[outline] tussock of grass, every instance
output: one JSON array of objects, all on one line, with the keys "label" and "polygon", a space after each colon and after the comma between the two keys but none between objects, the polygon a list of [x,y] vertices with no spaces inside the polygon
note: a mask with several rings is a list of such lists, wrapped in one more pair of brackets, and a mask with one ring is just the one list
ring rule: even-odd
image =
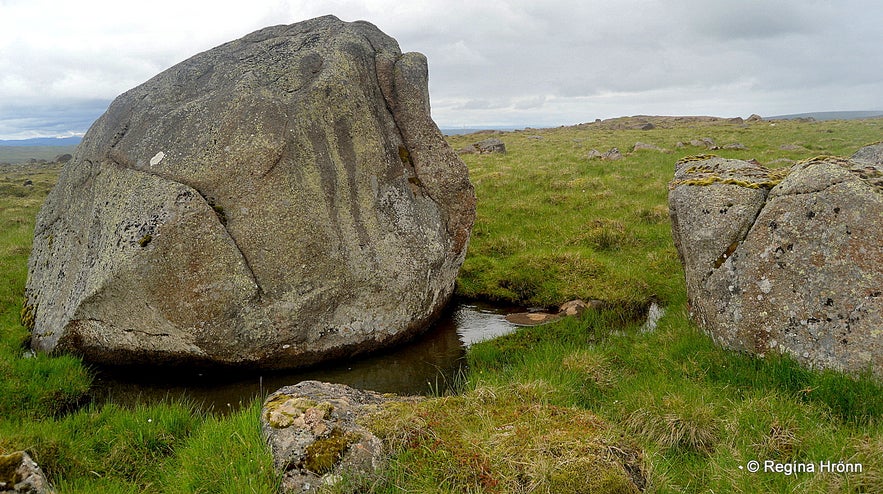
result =
[{"label": "tussock of grass", "polygon": [[372,420],[371,424],[394,450],[405,451],[402,460],[393,464],[386,473],[388,483],[399,489],[421,492],[547,492],[551,493],[616,492],[639,492],[634,481],[643,486],[639,455],[614,443],[606,423],[589,411],[546,404],[542,397],[549,384],[541,382],[531,382],[505,387],[480,387],[462,395],[435,399],[413,406],[393,405]]}]

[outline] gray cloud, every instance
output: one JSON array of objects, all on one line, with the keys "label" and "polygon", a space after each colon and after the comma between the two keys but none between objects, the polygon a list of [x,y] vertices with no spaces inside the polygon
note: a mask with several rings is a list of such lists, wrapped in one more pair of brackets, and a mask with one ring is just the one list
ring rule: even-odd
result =
[{"label": "gray cloud", "polygon": [[77,125],[96,116],[94,101],[107,101],[184,58],[269,24],[290,23],[331,12],[345,20],[367,19],[398,40],[403,50],[424,52],[429,60],[433,115],[440,125],[546,124],[557,125],[637,113],[741,115],[833,110],[883,109],[883,50],[883,11],[872,0],[818,1],[705,0],[537,1],[505,0],[436,2],[359,1],[295,2],[270,0],[195,2],[157,0],[126,16],[102,15],[102,11],[115,12],[111,3],[94,0],[59,4],[46,0],[4,1],[0,6],[0,134],[9,135],[26,122],[39,123],[50,114],[73,121],[78,108],[82,110]]}]

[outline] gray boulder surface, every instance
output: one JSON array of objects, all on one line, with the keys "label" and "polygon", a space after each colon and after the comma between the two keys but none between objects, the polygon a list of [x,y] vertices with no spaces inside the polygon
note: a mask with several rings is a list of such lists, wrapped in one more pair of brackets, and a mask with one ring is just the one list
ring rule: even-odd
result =
[{"label": "gray boulder surface", "polygon": [[51,494],[55,492],[50,485],[38,464],[26,452],[19,451],[4,455],[0,455],[0,494]]},{"label": "gray boulder surface", "polygon": [[463,260],[475,212],[475,196],[464,164],[449,147],[430,116],[426,58],[418,53],[402,53],[396,41],[365,21],[347,23],[329,15],[296,24],[268,27],[188,59],[118,97],[90,129],[38,215],[21,321],[32,330],[31,346],[46,352],[75,352],[90,361],[112,364],[185,364],[291,368],[375,350],[415,336],[437,317],[453,292],[456,275]]},{"label": "gray boulder surface", "polygon": [[860,149],[850,157],[852,160],[873,165],[883,165],[883,142],[879,142],[874,144],[866,146]]},{"label": "gray boulder surface", "polygon": [[402,397],[355,389],[341,384],[333,384],[315,381],[304,381],[294,385],[283,387],[267,397],[262,408],[261,419],[261,430],[273,456],[274,468],[281,476],[282,492],[316,492],[326,485],[335,483],[343,473],[350,477],[370,478],[385,462],[385,453],[382,441],[359,422],[380,409],[381,405],[391,402],[417,402],[420,397]]},{"label": "gray boulder surface", "polygon": [[841,158],[825,156],[799,162],[789,169],[770,170],[751,162],[703,156],[680,161],[670,186],[669,201],[674,240],[684,268],[691,314],[700,326],[723,346],[760,355],[775,352],[787,353],[808,366],[857,373],[870,370],[883,378],[883,230],[883,167]]},{"label": "gray boulder surface", "polygon": [[506,148],[504,142],[498,138],[488,138],[474,143],[473,146],[479,154],[497,153],[506,154]]}]

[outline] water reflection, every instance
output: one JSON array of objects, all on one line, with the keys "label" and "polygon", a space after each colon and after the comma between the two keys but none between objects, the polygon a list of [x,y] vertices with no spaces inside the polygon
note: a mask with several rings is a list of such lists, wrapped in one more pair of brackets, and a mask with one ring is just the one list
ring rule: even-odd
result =
[{"label": "water reflection", "polygon": [[436,390],[449,389],[464,364],[465,348],[473,343],[511,332],[516,328],[504,319],[506,314],[523,310],[517,307],[501,307],[469,301],[455,301],[427,333],[414,342],[387,352],[350,361],[342,361],[307,370],[265,373],[211,373],[202,371],[165,373],[112,369],[100,369],[94,390],[96,400],[113,402],[129,406],[139,403],[154,403],[167,398],[185,397],[197,403],[202,408],[223,412],[237,408],[257,396],[263,396],[283,386],[311,379],[344,384],[358,388],[400,394],[426,394]]}]

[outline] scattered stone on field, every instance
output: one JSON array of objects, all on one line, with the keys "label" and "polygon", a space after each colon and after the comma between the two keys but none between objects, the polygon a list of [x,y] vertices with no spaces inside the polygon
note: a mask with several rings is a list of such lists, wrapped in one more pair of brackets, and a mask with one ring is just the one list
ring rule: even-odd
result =
[{"label": "scattered stone on field", "polygon": [[588,159],[592,160],[593,159],[603,159],[604,155],[604,154],[599,151],[598,150],[593,148],[589,150],[588,155]]},{"label": "scattered stone on field", "polygon": [[19,451],[4,455],[0,455],[0,494],[51,494],[55,492],[51,487],[40,467],[26,452]]},{"label": "scattered stone on field", "polygon": [[852,155],[852,160],[873,165],[883,165],[883,141],[875,144],[869,145],[862,148]]},{"label": "scattered stone on field", "polygon": [[464,164],[449,147],[430,116],[427,60],[419,53],[402,53],[396,41],[369,23],[326,16],[290,25],[271,26],[194,56],[119,96],[91,127],[37,217],[22,320],[31,331],[32,347],[45,352],[73,352],[92,362],[128,365],[201,365],[261,368],[295,368],[381,349],[422,333],[450,300],[475,216],[475,198]]},{"label": "scattered stone on field", "polygon": [[746,121],[747,122],[762,122],[764,119],[760,116],[756,114],[751,114]]},{"label": "scattered stone on field", "polygon": [[539,135],[530,135],[526,137],[529,139],[538,140],[542,140],[543,138],[543,136]]},{"label": "scattered stone on field", "polygon": [[690,145],[696,147],[703,147],[710,150],[716,149],[715,141],[711,138],[707,137],[702,137],[704,138],[694,139],[690,141]]},{"label": "scattered stone on field", "polygon": [[385,454],[382,441],[359,423],[363,418],[379,411],[382,404],[393,402],[418,402],[421,397],[404,397],[354,389],[345,385],[311,381],[304,381],[294,385],[283,387],[266,398],[261,413],[261,431],[271,451],[276,472],[282,476],[282,493],[316,492],[341,480],[341,474],[360,479],[370,478],[385,464]]},{"label": "scattered stone on field", "polygon": [[481,141],[477,142],[472,145],[479,154],[499,153],[502,154],[506,154],[506,147],[502,140],[498,138],[489,138]]},{"label": "scattered stone on field", "polygon": [[744,120],[740,117],[735,117],[727,120],[728,123],[737,124],[743,124],[744,122]]},{"label": "scattered stone on field", "polygon": [[58,155],[54,158],[54,162],[59,163],[67,163],[74,157],[70,154],[64,153],[66,154],[62,154]]},{"label": "scattered stone on field", "polygon": [[624,158],[618,148],[615,147],[602,154],[601,159],[605,160],[614,161]]},{"label": "scattered stone on field", "polygon": [[652,130],[656,128],[656,126],[652,123],[648,122],[646,123],[640,127],[640,130]]},{"label": "scattered stone on field", "polygon": [[23,183],[22,185],[26,187],[33,187],[33,181],[30,179],[26,179]]},{"label": "scattered stone on field", "polygon": [[761,355],[771,352],[785,352],[809,367],[834,369],[857,373],[868,369],[883,378],[883,340],[878,335],[883,323],[883,233],[883,166],[842,158],[823,156],[799,162],[789,169],[769,169],[746,162],[705,156],[680,161],[670,186],[669,201],[673,238],[684,267],[692,318],[717,341],[726,347]]},{"label": "scattered stone on field", "polygon": [[747,150],[748,148],[744,145],[740,143],[736,142],[728,144],[727,144],[723,146],[723,149],[734,150]]},{"label": "scattered stone on field", "polygon": [[638,141],[640,142],[636,142],[633,148],[634,151],[639,151],[643,150],[661,152],[666,153],[670,151],[652,144],[645,143]]}]

